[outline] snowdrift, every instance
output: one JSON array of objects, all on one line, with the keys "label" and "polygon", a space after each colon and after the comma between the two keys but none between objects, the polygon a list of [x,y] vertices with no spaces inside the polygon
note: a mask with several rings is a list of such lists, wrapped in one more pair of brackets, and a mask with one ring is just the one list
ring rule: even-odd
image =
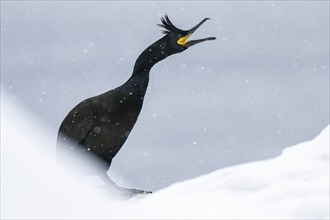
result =
[{"label": "snowdrift", "polygon": [[26,219],[71,218],[87,219],[108,218],[148,218],[152,219],[159,218],[192,218],[203,219],[210,218],[277,219],[281,218],[290,219],[329,219],[329,126],[318,136],[313,140],[285,149],[280,157],[262,161],[249,163],[227,168],[193,179],[178,183],[150,195],[141,195],[128,199],[115,194],[106,194],[98,184],[86,184],[72,177],[62,168],[56,166],[52,152],[46,149],[53,149],[55,142],[54,134],[49,134],[43,125],[35,118],[24,111],[2,92],[1,103],[1,219],[22,218]]},{"label": "snowdrift", "polygon": [[210,218],[217,219],[221,218],[258,219],[329,219],[329,126],[317,137],[311,141],[288,148],[279,157],[269,160],[244,164],[216,171],[201,177],[176,184],[136,203],[132,213],[136,213],[135,217],[148,218],[194,218],[201,219]]}]

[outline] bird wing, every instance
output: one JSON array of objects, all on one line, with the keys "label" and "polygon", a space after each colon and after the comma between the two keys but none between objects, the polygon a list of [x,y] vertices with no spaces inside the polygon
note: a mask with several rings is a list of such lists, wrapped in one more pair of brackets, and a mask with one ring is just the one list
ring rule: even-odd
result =
[{"label": "bird wing", "polygon": [[71,145],[77,145],[83,142],[89,132],[93,129],[94,123],[94,118],[97,112],[97,103],[93,102],[91,98],[83,101],[71,110],[63,121],[60,127],[58,135],[58,140],[65,143],[70,142]]}]

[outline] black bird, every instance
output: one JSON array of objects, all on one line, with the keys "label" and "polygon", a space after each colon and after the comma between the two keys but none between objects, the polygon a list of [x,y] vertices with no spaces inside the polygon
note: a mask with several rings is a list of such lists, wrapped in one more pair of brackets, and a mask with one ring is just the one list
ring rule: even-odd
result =
[{"label": "black bird", "polygon": [[[190,30],[182,30],[174,26],[166,14],[161,20],[161,24],[157,24],[164,28],[163,33],[166,35],[154,43],[144,50],[136,60],[132,75],[123,85],[97,96],[89,98],[81,102],[70,111],[60,126],[58,134],[57,153],[57,157],[64,158],[69,152],[84,159],[76,166],[83,166],[82,170],[91,174],[96,174],[106,181],[111,181],[106,173],[111,164],[112,160],[124,144],[137,120],[142,107],[144,98],[148,85],[150,71],[153,66],[160,61],[171,55],[182,52],[191,46],[201,42],[217,39],[213,37],[188,41],[188,39],[208,18],[203,19],[202,21]],[[84,163],[88,158],[93,158],[92,163]],[[134,192],[140,193],[144,191],[135,190]]]}]

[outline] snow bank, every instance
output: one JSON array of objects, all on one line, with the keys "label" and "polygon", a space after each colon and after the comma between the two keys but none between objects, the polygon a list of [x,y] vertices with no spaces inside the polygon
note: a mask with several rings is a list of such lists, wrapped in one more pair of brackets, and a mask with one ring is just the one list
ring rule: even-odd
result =
[{"label": "snow bank", "polygon": [[[46,219],[51,218],[55,219],[64,218],[100,218],[106,216],[109,205],[115,210],[122,200],[113,194],[114,199],[110,200],[100,197],[98,188],[91,188],[88,184],[84,184],[77,179],[71,176],[61,167],[57,165],[54,156],[54,152],[50,152],[49,149],[55,149],[56,140],[52,138],[54,136],[47,132],[47,128],[37,120],[37,118],[29,114],[6,95],[4,91],[1,91],[1,219]],[[116,217],[116,213],[110,212],[112,217]]]},{"label": "snow bank", "polygon": [[2,92],[1,103],[1,218],[7,219],[18,218],[46,219],[51,218],[151,218],[196,218],[200,219],[211,218],[250,218],[257,219],[274,218],[293,218],[316,219],[329,218],[329,126],[314,140],[285,149],[281,156],[269,160],[244,164],[220,170],[194,179],[181,182],[147,196],[140,196],[128,200],[113,193],[106,196],[99,196],[105,191],[95,186],[91,187],[72,177],[62,169],[55,165],[52,152],[47,151],[55,142],[42,124],[35,118],[28,114]]},{"label": "snow bank", "polygon": [[329,126],[317,137],[311,141],[288,148],[279,157],[268,160],[239,165],[214,172],[198,178],[179,183],[160,191],[136,204],[132,213],[136,213],[135,217],[152,218],[162,217],[167,218],[195,218],[200,219],[211,218],[270,219],[278,219],[282,218],[289,219],[329,219]]}]

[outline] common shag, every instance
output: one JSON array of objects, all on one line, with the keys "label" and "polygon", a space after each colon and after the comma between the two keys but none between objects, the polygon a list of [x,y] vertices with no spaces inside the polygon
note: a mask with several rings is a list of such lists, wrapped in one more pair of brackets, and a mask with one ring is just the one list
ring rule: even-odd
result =
[{"label": "common shag", "polygon": [[[82,166],[81,170],[94,174],[99,175],[103,180],[112,182],[106,173],[111,164],[112,160],[124,144],[137,120],[142,107],[144,98],[148,85],[150,71],[153,66],[160,61],[171,55],[185,51],[188,48],[198,43],[216,39],[215,37],[211,37],[195,40],[188,41],[188,39],[208,18],[204,19],[194,27],[189,30],[182,30],[174,26],[166,14],[161,20],[161,24],[157,24],[163,28],[164,37],[152,44],[142,52],[136,60],[132,75],[123,85],[99,95],[87,99],[81,102],[70,111],[61,124],[59,129],[57,143],[57,157],[61,158],[65,158],[67,154],[73,153],[82,159],[77,166]],[[88,158],[94,159],[91,163],[87,163]],[[133,190],[134,192],[142,193],[145,191]]]}]

